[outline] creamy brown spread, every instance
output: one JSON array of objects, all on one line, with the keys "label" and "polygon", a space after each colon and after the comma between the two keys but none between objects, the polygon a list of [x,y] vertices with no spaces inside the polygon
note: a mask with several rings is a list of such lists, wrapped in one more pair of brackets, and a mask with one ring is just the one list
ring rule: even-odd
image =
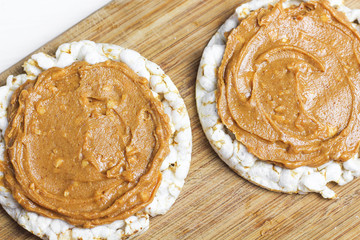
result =
[{"label": "creamy brown spread", "polygon": [[9,123],[5,136],[7,166],[5,170],[5,184],[12,192],[15,199],[26,209],[48,217],[62,219],[77,226],[88,227],[109,223],[115,220],[124,219],[142,209],[152,201],[161,181],[160,167],[169,150],[170,127],[168,118],[160,101],[153,96],[148,86],[148,81],[134,73],[126,64],[109,61],[92,65],[85,62],[77,62],[66,68],[52,68],[41,73],[35,81],[28,81],[17,90],[12,97],[8,111]]},{"label": "creamy brown spread", "polygon": [[246,146],[249,151],[259,158],[290,169],[302,166],[316,167],[330,160],[345,161],[358,152],[360,141],[359,111],[360,83],[360,35],[343,14],[338,12],[325,1],[310,2],[284,9],[281,3],[267,9],[260,9],[251,13],[247,18],[240,20],[239,26],[231,31],[227,39],[226,49],[218,74],[217,108],[222,121],[238,140]]}]

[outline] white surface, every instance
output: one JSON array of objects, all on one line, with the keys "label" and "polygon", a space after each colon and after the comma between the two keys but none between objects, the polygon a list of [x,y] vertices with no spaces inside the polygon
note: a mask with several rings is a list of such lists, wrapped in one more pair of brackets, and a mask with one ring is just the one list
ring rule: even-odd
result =
[{"label": "white surface", "polygon": [[1,34],[0,41],[0,73],[13,65],[32,52],[59,35],[106,4],[111,0],[0,0],[0,30]]}]

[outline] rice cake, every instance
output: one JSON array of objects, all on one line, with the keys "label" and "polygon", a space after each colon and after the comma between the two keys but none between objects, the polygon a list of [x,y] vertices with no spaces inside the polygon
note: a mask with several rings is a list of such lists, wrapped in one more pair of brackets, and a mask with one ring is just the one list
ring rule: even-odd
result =
[{"label": "rice cake", "polygon": [[[318,167],[311,167],[305,166],[292,169],[288,169],[259,159],[252,154],[248,152],[245,146],[235,139],[234,135],[229,131],[222,122],[218,114],[216,104],[217,78],[217,70],[220,66],[224,54],[226,42],[225,34],[238,26],[239,20],[247,17],[251,12],[268,5],[277,3],[278,1],[263,0],[259,1],[254,0],[244,4],[237,8],[234,14],[223,24],[212,38],[204,50],[201,60],[196,83],[196,99],[199,116],[203,129],[214,150],[216,151],[222,160],[241,176],[255,184],[270,190],[288,193],[301,193],[316,192],[321,194],[325,198],[335,198],[337,194],[325,185],[330,182],[335,182],[342,185],[350,181],[355,177],[360,176],[360,161],[357,155],[353,157],[345,162],[340,162],[330,161]],[[341,1],[333,1],[329,3],[339,11],[344,13],[350,22],[352,22],[354,27],[360,30],[358,23],[360,16],[360,10],[352,10],[344,6]],[[294,4],[298,5],[301,1],[285,1],[282,6],[286,8]]]},{"label": "rice cake", "polygon": [[[127,219],[114,221],[113,223],[98,226],[91,228],[81,228],[75,227],[62,220],[49,218],[24,210],[14,199],[9,191],[4,186],[0,186],[0,202],[5,210],[23,227],[34,234],[44,239],[120,239],[135,236],[145,231],[149,226],[149,216],[154,216],[166,213],[178,197],[189,169],[191,156],[191,132],[189,118],[183,101],[177,89],[168,76],[155,64],[145,59],[137,52],[114,45],[97,43],[89,41],[81,41],[61,45],[56,52],[56,58],[43,53],[37,53],[24,63],[24,69],[26,73],[16,76],[9,76],[5,86],[0,88],[1,104],[0,126],[3,135],[8,124],[7,119],[7,108],[11,95],[18,87],[29,79],[34,80],[42,72],[52,67],[66,67],[77,61],[84,61],[93,64],[110,60],[122,62],[126,64],[139,76],[146,78],[149,82],[153,95],[160,100],[163,105],[165,114],[170,118],[171,136],[169,141],[170,152],[163,162],[160,169],[162,176],[161,184],[151,204]],[[3,139],[1,145],[1,157],[5,151]],[[1,178],[4,173],[0,172]]]}]

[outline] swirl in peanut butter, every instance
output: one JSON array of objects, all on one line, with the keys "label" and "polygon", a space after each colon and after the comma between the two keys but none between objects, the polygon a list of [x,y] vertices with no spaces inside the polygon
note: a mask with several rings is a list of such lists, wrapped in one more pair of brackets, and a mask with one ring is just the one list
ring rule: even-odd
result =
[{"label": "swirl in peanut butter", "polygon": [[48,217],[62,219],[77,226],[88,227],[109,223],[115,220],[124,219],[142,209],[152,201],[161,181],[160,167],[169,150],[170,127],[168,118],[160,101],[153,96],[146,79],[139,76],[123,63],[110,61],[91,65],[85,62],[77,62],[66,68],[52,68],[40,74],[36,81],[28,81],[17,90],[12,97],[9,111],[9,125],[5,134],[7,166],[5,172],[5,184],[12,192],[16,200],[26,209]]},{"label": "swirl in peanut butter", "polygon": [[360,82],[360,35],[343,14],[339,13],[325,1],[318,2],[310,2],[284,9],[281,2],[267,9],[260,9],[251,13],[248,17],[240,21],[239,26],[231,31],[227,39],[226,49],[218,74],[217,108],[221,120],[236,137],[252,153],[259,158],[290,169],[302,166],[317,167],[331,160],[346,161],[358,151],[360,140],[359,112]]}]

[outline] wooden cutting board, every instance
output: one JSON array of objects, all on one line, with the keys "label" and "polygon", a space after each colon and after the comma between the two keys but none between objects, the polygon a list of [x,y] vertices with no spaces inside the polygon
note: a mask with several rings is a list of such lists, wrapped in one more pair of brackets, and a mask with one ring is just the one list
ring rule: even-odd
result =
[{"label": "wooden cutting board", "polygon": [[[61,43],[85,39],[116,44],[136,50],[148,59],[160,65],[176,85],[185,101],[191,120],[193,139],[193,151],[191,168],[185,185],[179,198],[168,213],[151,219],[149,230],[137,239],[353,239],[360,238],[360,211],[360,178],[342,187],[334,187],[338,194],[338,200],[324,200],[316,194],[300,195],[292,195],[276,193],[265,190],[246,181],[237,175],[222,162],[210,146],[201,128],[197,114],[195,102],[195,78],[202,52],[208,41],[218,28],[244,0],[187,0],[179,1],[163,0],[125,1],[114,1],[53,40],[38,50],[52,54]],[[0,208],[0,239],[38,239],[18,225]],[[22,73],[20,62],[0,75],[0,80],[3,84],[7,75]],[[346,0],[346,5],[353,8],[360,8],[360,0]]]}]

